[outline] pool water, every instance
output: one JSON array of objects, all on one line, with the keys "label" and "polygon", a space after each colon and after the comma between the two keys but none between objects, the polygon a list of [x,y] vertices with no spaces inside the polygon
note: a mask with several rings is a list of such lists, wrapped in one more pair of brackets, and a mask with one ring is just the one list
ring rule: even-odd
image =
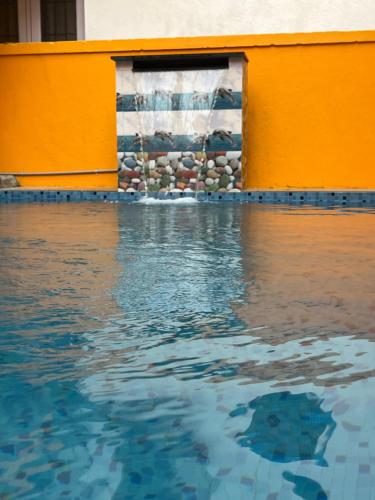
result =
[{"label": "pool water", "polygon": [[71,499],[244,499],[369,500],[375,498],[375,315],[374,210],[255,206],[237,204],[155,205],[81,203],[46,205],[5,205],[0,210],[0,498]]}]

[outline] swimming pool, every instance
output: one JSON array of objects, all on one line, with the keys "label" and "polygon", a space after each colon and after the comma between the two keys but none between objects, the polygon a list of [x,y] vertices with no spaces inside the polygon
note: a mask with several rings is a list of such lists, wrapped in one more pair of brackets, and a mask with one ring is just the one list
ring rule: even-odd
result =
[{"label": "swimming pool", "polygon": [[0,498],[185,499],[368,499],[375,498],[375,450],[374,427],[375,393],[374,214],[373,210],[202,203],[190,206],[145,206],[96,203],[5,205],[0,210],[0,376]]}]

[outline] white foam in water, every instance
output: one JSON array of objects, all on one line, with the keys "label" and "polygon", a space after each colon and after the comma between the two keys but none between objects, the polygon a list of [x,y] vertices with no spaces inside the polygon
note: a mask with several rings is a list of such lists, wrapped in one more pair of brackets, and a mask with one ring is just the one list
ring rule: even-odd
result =
[{"label": "white foam in water", "polygon": [[197,198],[191,197],[173,199],[173,198],[160,199],[149,197],[142,197],[137,203],[141,204],[150,205],[170,204],[171,205],[186,205],[197,204],[198,202]]}]

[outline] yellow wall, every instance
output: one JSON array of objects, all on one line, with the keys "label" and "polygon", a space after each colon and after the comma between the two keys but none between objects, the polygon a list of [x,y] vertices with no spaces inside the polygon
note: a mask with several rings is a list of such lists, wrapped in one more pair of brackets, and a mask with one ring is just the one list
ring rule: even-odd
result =
[{"label": "yellow wall", "polygon": [[[0,98],[1,120],[0,143],[0,171],[21,172],[70,171],[113,169],[117,168],[116,153],[116,123],[114,99],[115,78],[114,64],[107,55],[97,54],[83,54],[65,55],[53,54],[40,56],[28,55],[9,57],[0,57]],[[88,175],[19,177],[19,182],[24,186],[93,187],[116,187],[117,173]]]},{"label": "yellow wall", "polygon": [[315,188],[375,188],[375,43],[371,44],[325,45],[302,46],[262,49],[255,49],[248,52],[249,61],[247,89],[249,114],[248,119],[249,166],[246,178],[246,186],[265,188],[308,187]]},{"label": "yellow wall", "polygon": [[97,188],[117,189],[116,131],[115,94],[115,65],[110,56],[181,52],[244,51],[248,60],[245,78],[247,106],[244,125],[245,188],[375,188],[375,66],[375,32],[348,32],[284,35],[260,35],[173,39],[12,44],[0,45],[0,172],[19,173],[96,170],[113,171],[108,173],[49,176],[18,176],[20,182],[24,187]]}]

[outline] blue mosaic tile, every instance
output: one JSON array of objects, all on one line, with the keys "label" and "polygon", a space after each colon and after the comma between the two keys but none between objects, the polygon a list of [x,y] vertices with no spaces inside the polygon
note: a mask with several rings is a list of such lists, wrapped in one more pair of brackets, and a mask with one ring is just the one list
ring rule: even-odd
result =
[{"label": "blue mosaic tile", "polygon": [[104,199],[108,199],[110,201],[118,201],[119,197],[119,193],[115,192],[111,192],[104,196]]},{"label": "blue mosaic tile", "polygon": [[[375,207],[375,191],[356,192],[352,191],[264,191],[246,191],[235,193],[225,192],[221,193],[215,192],[200,192],[197,197],[198,201],[209,202],[248,202],[253,203],[301,205],[332,206]],[[0,190],[0,203],[15,203],[50,202],[48,203],[79,201],[114,201],[129,202],[138,201],[145,194],[137,192],[96,191],[62,190]],[[173,193],[153,193],[149,195],[158,199],[174,199],[192,197],[192,193]]]}]

